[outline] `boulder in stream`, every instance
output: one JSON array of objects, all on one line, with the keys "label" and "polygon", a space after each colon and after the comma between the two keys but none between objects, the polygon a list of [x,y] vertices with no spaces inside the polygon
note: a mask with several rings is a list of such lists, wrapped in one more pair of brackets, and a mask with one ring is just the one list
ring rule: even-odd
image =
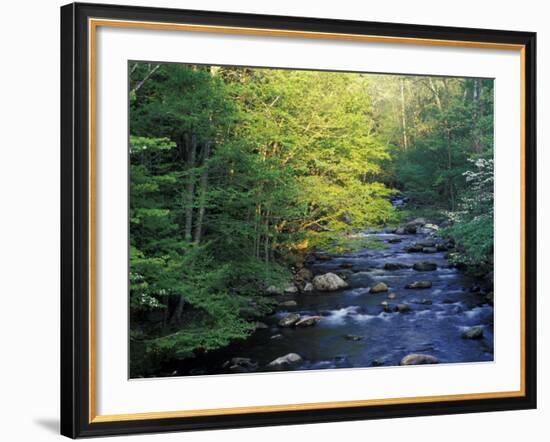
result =
[{"label": "boulder in stream", "polygon": [[397,304],[395,308],[395,311],[401,313],[407,313],[411,311],[411,309],[409,305],[405,304]]},{"label": "boulder in stream", "polygon": [[471,327],[464,331],[462,335],[462,338],[467,339],[481,339],[483,336],[483,326],[479,325],[478,325]]},{"label": "boulder in stream", "polygon": [[424,298],[420,300],[416,300],[415,303],[423,305],[432,305],[433,303],[434,302],[430,299]]},{"label": "boulder in stream", "polygon": [[406,233],[413,234],[417,233],[418,230],[426,224],[426,220],[423,218],[417,218],[415,219],[410,221],[405,224],[404,228],[406,232]]},{"label": "boulder in stream", "polygon": [[254,371],[258,368],[258,363],[254,361],[249,358],[241,357],[234,357],[229,361],[225,362],[223,366],[233,373],[246,373]]},{"label": "boulder in stream", "polygon": [[431,240],[423,240],[425,241],[420,241],[414,244],[423,248],[430,247],[435,247],[436,244],[435,241]]},{"label": "boulder in stream", "polygon": [[297,306],[297,302],[294,300],[288,300],[279,303],[279,306],[284,307],[295,307]]},{"label": "boulder in stream", "polygon": [[434,263],[429,262],[425,261],[420,261],[422,262],[418,262],[413,265],[413,269],[417,271],[433,271],[437,269],[437,265]]},{"label": "boulder in stream", "polygon": [[293,325],[296,327],[305,327],[312,326],[316,324],[321,320],[321,316],[304,316],[298,321]]},{"label": "boulder in stream", "polygon": [[370,288],[369,292],[375,294],[379,293],[386,292],[389,290],[387,285],[383,282],[379,282],[372,287]]},{"label": "boulder in stream", "polygon": [[384,265],[383,269],[385,270],[392,271],[397,270],[404,269],[408,268],[408,266],[404,264],[392,262],[386,262]]},{"label": "boulder in stream", "polygon": [[302,361],[302,357],[295,353],[289,353],[289,354],[279,357],[269,363],[267,367],[276,368],[282,368],[294,365]]},{"label": "boulder in stream", "polygon": [[307,281],[311,281],[313,277],[312,271],[308,269],[304,267],[305,268],[302,268],[295,274],[294,279],[297,283],[302,283]]},{"label": "boulder in stream", "polygon": [[406,225],[404,229],[406,233],[411,234],[415,234],[417,233],[418,227],[415,225]]},{"label": "boulder in stream", "polygon": [[348,287],[348,283],[345,282],[342,278],[337,275],[333,273],[327,273],[322,275],[318,275],[313,278],[313,285],[316,290],[321,291],[334,291]]},{"label": "boulder in stream", "polygon": [[422,249],[422,253],[436,253],[438,251],[436,247],[423,247]]},{"label": "boulder in stream", "polygon": [[419,281],[416,281],[412,283],[406,285],[405,288],[410,289],[427,289],[432,287],[432,282],[428,280],[423,280]]},{"label": "boulder in stream", "polygon": [[295,284],[290,284],[286,286],[284,290],[284,293],[289,294],[293,294],[298,293],[298,289]]},{"label": "boulder in stream", "polygon": [[344,336],[345,339],[351,341],[359,341],[363,339],[363,337],[361,336],[349,334],[348,334]]},{"label": "boulder in stream", "polygon": [[392,313],[393,311],[393,309],[387,301],[383,301],[380,305],[383,307],[383,311],[387,313]]},{"label": "boulder in stream", "polygon": [[284,316],[279,322],[279,326],[284,327],[290,327],[294,325],[299,321],[301,317],[299,314],[295,313],[291,313],[289,314]]},{"label": "boulder in stream", "polygon": [[312,292],[314,289],[314,287],[312,283],[311,282],[307,282],[304,287],[303,290],[303,292]]},{"label": "boulder in stream", "polygon": [[416,354],[415,353],[406,355],[400,362],[400,365],[417,365],[432,364],[436,364],[440,361],[435,357],[430,355],[424,354]]}]

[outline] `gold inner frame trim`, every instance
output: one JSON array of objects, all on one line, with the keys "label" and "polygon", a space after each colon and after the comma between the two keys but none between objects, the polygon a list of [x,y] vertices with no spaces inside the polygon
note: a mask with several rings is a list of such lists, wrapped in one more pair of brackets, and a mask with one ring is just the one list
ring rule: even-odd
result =
[{"label": "gold inner frame trim", "polygon": [[[409,404],[433,402],[525,397],[525,336],[526,329],[525,320],[526,307],[525,300],[525,140],[526,133],[525,108],[526,92],[525,87],[525,46],[520,44],[399,37],[270,29],[155,22],[132,21],[89,18],[88,22],[89,50],[88,58],[89,128],[88,146],[89,150],[89,286],[89,406],[88,419],[90,423],[211,416],[234,415],[253,413],[269,413],[286,411],[315,410],[383,405]],[[521,235],[520,244],[520,390],[511,391],[411,397],[274,405],[269,405],[211,409],[205,409],[102,415],[96,413],[96,216],[96,42],[97,30],[100,26],[104,27],[127,28],[153,30],[197,32],[275,37],[285,37],[378,43],[487,49],[518,51],[520,55],[520,180]]]}]

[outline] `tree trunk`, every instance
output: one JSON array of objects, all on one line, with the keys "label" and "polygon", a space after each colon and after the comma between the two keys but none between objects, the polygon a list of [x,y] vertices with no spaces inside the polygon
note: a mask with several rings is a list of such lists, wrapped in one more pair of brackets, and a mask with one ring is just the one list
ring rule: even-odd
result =
[{"label": "tree trunk", "polygon": [[182,316],[185,303],[184,297],[180,295],[175,309],[170,320],[171,324],[175,324],[179,322]]},{"label": "tree trunk", "polygon": [[452,169],[452,153],[451,132],[448,126],[448,122],[449,121],[445,120],[447,137],[447,150],[448,162],[447,166],[448,170],[448,176],[447,181],[448,179],[449,193],[450,206],[451,211],[455,211],[455,199],[454,195],[453,182],[450,172]]},{"label": "tree trunk", "polygon": [[193,214],[193,208],[195,184],[195,175],[194,171],[196,160],[196,156],[197,144],[196,135],[192,134],[190,138],[188,158],[187,164],[189,173],[187,180],[186,191],[185,224],[184,238],[190,242],[192,238]]},{"label": "tree trunk", "polygon": [[201,239],[203,226],[203,222],[205,213],[206,195],[208,187],[208,171],[207,162],[210,155],[210,144],[208,141],[203,148],[203,160],[202,162],[203,170],[201,174],[199,185],[200,187],[199,200],[199,204],[196,224],[195,229],[195,235],[194,242],[199,243]]},{"label": "tree trunk", "polygon": [[482,149],[480,135],[479,127],[480,105],[481,83],[480,79],[474,79],[473,82],[472,100],[473,102],[472,127],[473,141],[474,149],[475,153],[480,154]]},{"label": "tree trunk", "polygon": [[264,257],[266,268],[267,268],[270,259],[269,240],[269,227],[270,229],[269,219],[270,213],[269,208],[266,212],[265,217],[265,231],[264,236],[265,234],[264,243]]},{"label": "tree trunk", "polygon": [[[158,64],[153,67],[152,68],[149,64],[149,69],[144,78],[140,81],[131,89],[130,94],[135,94],[147,81],[160,67],[162,65]],[[137,66],[137,62],[132,69],[131,73],[132,72],[134,71]]]},{"label": "tree trunk", "polygon": [[401,78],[400,82],[401,104],[401,111],[402,129],[403,143],[403,147],[406,151],[408,148],[407,130],[405,101],[404,88],[404,78]]}]

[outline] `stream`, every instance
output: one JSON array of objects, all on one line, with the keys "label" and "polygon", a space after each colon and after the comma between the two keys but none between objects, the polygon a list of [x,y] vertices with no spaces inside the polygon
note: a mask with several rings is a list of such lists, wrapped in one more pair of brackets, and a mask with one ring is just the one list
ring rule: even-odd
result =
[{"label": "stream", "polygon": [[[410,234],[376,233],[361,232],[362,236],[383,242],[386,248],[366,249],[351,253],[316,257],[306,264],[315,276],[333,272],[345,279],[349,287],[341,290],[277,295],[279,306],[275,313],[261,320],[267,327],[258,330],[247,340],[200,360],[202,365],[180,366],[177,374],[208,374],[274,370],[268,364],[277,358],[292,353],[300,354],[301,360],[283,369],[306,370],[399,365],[402,358],[411,353],[419,353],[433,356],[441,363],[493,361],[493,308],[482,294],[478,293],[474,281],[448,263],[445,251],[409,252],[405,250],[416,244],[433,242],[430,233]],[[303,316],[319,316],[320,320],[315,325],[307,327],[281,327],[279,321],[290,313],[297,313]],[[484,334],[478,339],[464,339],[463,333],[473,326],[480,326]],[[235,357],[246,358],[241,370],[229,369],[229,363],[222,363]],[[437,265],[433,271],[417,271],[411,267],[418,262],[427,262]],[[430,288],[418,289],[404,288],[409,284],[419,280],[432,282]],[[388,291],[375,294],[368,290],[381,281],[388,286]],[[388,263],[397,263],[406,267],[388,271],[384,266]],[[397,304],[406,304],[407,312],[394,311]],[[295,301],[296,306],[282,307],[286,301]]]}]

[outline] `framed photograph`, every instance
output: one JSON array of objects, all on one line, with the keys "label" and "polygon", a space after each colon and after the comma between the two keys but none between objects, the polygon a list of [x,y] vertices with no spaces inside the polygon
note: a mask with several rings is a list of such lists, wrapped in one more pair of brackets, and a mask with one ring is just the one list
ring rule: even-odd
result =
[{"label": "framed photograph", "polygon": [[61,434],[72,437],[273,425],[536,408],[536,318],[535,33],[89,4],[72,4],[61,7]]}]

